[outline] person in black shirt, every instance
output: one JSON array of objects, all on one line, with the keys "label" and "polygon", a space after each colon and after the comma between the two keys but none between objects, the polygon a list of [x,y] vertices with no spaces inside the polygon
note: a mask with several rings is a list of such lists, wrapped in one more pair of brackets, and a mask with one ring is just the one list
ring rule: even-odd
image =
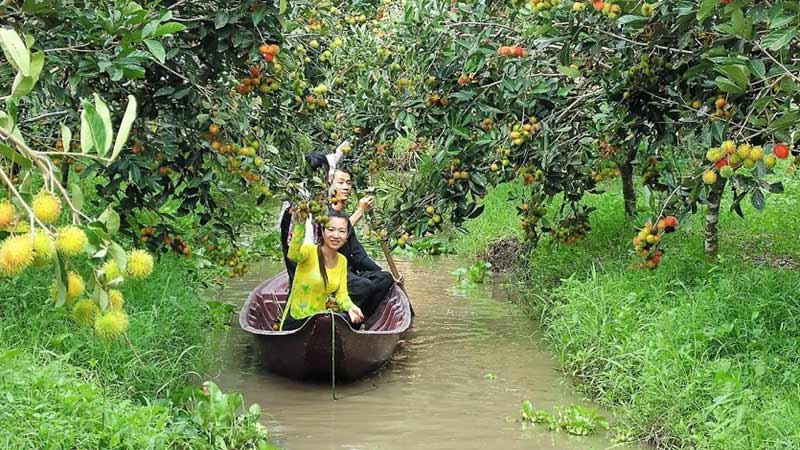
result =
[{"label": "person in black shirt", "polygon": [[[359,222],[366,212],[370,211],[374,206],[374,200],[370,195],[359,200],[358,208],[350,217],[350,223],[348,227],[348,239],[338,251],[348,259],[348,291],[353,302],[360,307],[365,317],[372,315],[383,298],[385,298],[395,281],[400,285],[404,282],[402,275],[398,280],[394,280],[391,274],[385,271],[370,258],[356,236],[353,226]],[[334,210],[343,211],[346,203],[352,193],[352,182],[350,173],[343,169],[335,167],[339,158],[326,157],[318,153],[312,153],[307,156],[307,160],[312,167],[317,168],[327,166],[329,179],[336,196],[340,201],[330,207]],[[286,257],[290,235],[291,217],[289,210],[285,208],[280,220],[281,240],[285,262],[291,283],[296,265]]]}]

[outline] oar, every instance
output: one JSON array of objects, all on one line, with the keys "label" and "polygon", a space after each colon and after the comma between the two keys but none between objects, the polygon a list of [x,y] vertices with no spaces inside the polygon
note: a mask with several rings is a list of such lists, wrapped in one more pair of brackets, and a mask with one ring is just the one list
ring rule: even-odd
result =
[{"label": "oar", "polygon": [[[381,239],[381,247],[388,263],[392,274],[395,280],[396,279],[400,278],[400,275],[390,250],[386,241]],[[410,297],[408,297],[407,292],[404,285],[398,285],[401,289],[406,295],[409,300],[409,304],[411,311],[412,317],[416,315],[413,306],[410,301]]]}]

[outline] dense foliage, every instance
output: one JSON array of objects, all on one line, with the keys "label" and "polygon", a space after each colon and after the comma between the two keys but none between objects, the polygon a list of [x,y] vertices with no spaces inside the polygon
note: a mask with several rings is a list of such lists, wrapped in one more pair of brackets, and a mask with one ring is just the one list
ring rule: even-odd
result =
[{"label": "dense foliage", "polygon": [[757,210],[765,209],[767,194],[779,194],[798,164],[796,134],[798,123],[800,1],[690,0],[651,3],[635,0],[442,1],[438,0],[223,2],[214,0],[162,2],[41,0],[0,2],[3,63],[0,67],[0,234],[0,273],[21,280],[36,266],[50,267],[55,307],[69,306],[72,321],[91,326],[92,334],[120,345],[137,323],[123,311],[127,284],[153,271],[153,253],[173,252],[201,269],[215,263],[234,275],[243,273],[255,246],[274,246],[276,238],[250,235],[271,220],[278,199],[313,212],[329,201],[325,178],[309,169],[303,158],[311,149],[328,152],[339,146],[359,188],[374,187],[380,202],[368,224],[377,239],[427,252],[439,246],[424,238],[488,213],[481,199],[496,185],[515,180],[514,201],[522,236],[535,245],[546,235],[563,244],[575,244],[590,233],[596,198],[619,176],[622,214],[614,225],[617,233],[629,235],[624,253],[638,257],[638,267],[656,269],[667,250],[692,251],[668,237],[702,213],[704,255],[714,261],[720,252],[719,224],[722,199],[731,196],[730,209],[743,217],[747,201]]}]

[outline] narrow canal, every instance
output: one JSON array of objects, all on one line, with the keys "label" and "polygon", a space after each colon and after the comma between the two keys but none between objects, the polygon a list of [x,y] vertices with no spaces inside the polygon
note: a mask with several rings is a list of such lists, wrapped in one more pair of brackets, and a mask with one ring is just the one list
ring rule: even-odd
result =
[{"label": "narrow canal", "polygon": [[[311,384],[292,381],[264,371],[252,357],[252,337],[241,330],[236,322],[225,346],[224,365],[215,378],[224,390],[242,391],[247,402],[258,402],[268,415],[263,418],[279,445],[290,450],[349,449],[372,450],[429,449],[433,450],[540,449],[577,450],[619,448],[604,438],[602,432],[591,438],[577,438],[564,433],[548,431],[545,425],[524,425],[519,422],[521,401],[530,399],[536,408],[552,411],[554,407],[589,403],[576,396],[568,381],[557,371],[557,364],[542,341],[537,324],[488,286],[465,295],[453,290],[454,277],[449,273],[465,262],[454,259],[435,259],[397,263],[407,282],[407,289],[417,314],[414,325],[402,341],[393,359],[380,373],[354,384],[336,385],[337,401],[332,400],[330,384]],[[257,267],[245,277],[234,281],[221,295],[221,300],[241,305],[248,294],[259,282],[276,274],[283,266],[278,263],[268,263]]]}]

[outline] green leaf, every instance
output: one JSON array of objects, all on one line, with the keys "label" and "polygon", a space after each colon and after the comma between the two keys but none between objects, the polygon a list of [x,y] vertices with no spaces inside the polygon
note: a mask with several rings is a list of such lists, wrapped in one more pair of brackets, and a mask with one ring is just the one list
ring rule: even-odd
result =
[{"label": "green leaf", "polygon": [[697,16],[698,21],[702,22],[706,19],[711,16],[711,15],[716,9],[719,0],[704,0],[698,11]]},{"label": "green leaf", "polygon": [[768,185],[768,189],[770,193],[772,193],[779,194],[784,192],[784,187],[782,183],[780,182],[775,182]]},{"label": "green leaf", "polygon": [[251,19],[253,23],[254,26],[258,26],[258,25],[268,13],[268,9],[262,7],[260,8],[259,8],[251,14]]},{"label": "green leaf", "polygon": [[112,145],[113,131],[109,109],[105,103],[99,95],[95,93],[94,95],[95,101],[95,108],[102,121],[104,129],[104,134],[105,138],[102,147],[97,149],[100,156],[105,156]]},{"label": "green leaf", "polygon": [[165,50],[162,44],[158,41],[148,39],[144,41],[150,52],[155,58],[155,59],[163,64],[165,62],[166,54]]},{"label": "green leaf", "polygon": [[120,223],[120,217],[118,213],[109,205],[104,212],[100,215],[99,219],[105,226],[106,230],[110,235],[114,235],[119,231]]},{"label": "green leaf", "polygon": [[155,32],[159,25],[159,21],[155,20],[153,20],[143,27],[142,32],[142,39],[146,38],[150,36]]},{"label": "green leaf", "polygon": [[38,81],[44,64],[44,52],[37,52],[31,55],[30,68],[31,75],[25,77],[22,72],[18,72],[13,82],[11,96],[16,99],[28,94],[33,90],[33,88]]},{"label": "green leaf", "polygon": [[733,94],[740,94],[744,93],[744,90],[738,86],[735,82],[727,78],[719,76],[714,80],[721,91]]},{"label": "green leaf", "polygon": [[20,142],[25,143],[25,141],[21,134],[21,133],[14,120],[13,116],[10,116],[0,109],[0,127],[16,137]]},{"label": "green leaf", "polygon": [[109,251],[110,255],[114,260],[119,268],[124,271],[126,269],[127,261],[127,255],[123,247],[119,244],[111,240],[109,247]]},{"label": "green leaf", "polygon": [[60,126],[63,150],[66,152],[69,152],[71,143],[72,136],[72,132],[67,126],[62,123]]},{"label": "green leaf", "polygon": [[726,65],[721,67],[717,67],[716,71],[726,76],[735,82],[737,86],[744,90],[748,87],[749,83],[749,72],[745,66],[737,65]]},{"label": "green leaf", "polygon": [[740,9],[734,10],[731,16],[733,29],[738,37],[744,39],[748,39],[752,38],[752,23],[750,19],[745,17],[744,12]]},{"label": "green leaf", "polygon": [[287,1],[285,0],[280,0],[279,3],[279,14],[283,15],[286,11],[287,7]]},{"label": "green leaf", "polygon": [[93,148],[100,154],[105,144],[105,126],[102,119],[94,107],[89,102],[84,102],[84,108],[81,114],[81,141],[82,151],[86,153]]},{"label": "green leaf", "polygon": [[109,303],[108,293],[102,287],[98,282],[95,286],[92,296],[94,300],[99,306],[102,311],[106,311],[108,307]]},{"label": "green leaf", "polygon": [[576,78],[581,76],[581,74],[579,70],[573,67],[567,66],[558,66],[558,72],[565,75],[569,77]]},{"label": "green leaf", "polygon": [[25,76],[31,76],[31,62],[30,53],[24,42],[14,30],[9,28],[0,28],[0,47],[3,51],[8,62]]},{"label": "green leaf", "polygon": [[229,16],[224,12],[217,12],[215,16],[214,25],[215,29],[219,29],[222,28],[227,25],[227,24],[229,20]]},{"label": "green leaf", "polygon": [[56,293],[55,306],[60,307],[64,305],[67,299],[67,283],[68,277],[66,271],[66,266],[61,253],[57,253],[55,260],[56,284]]},{"label": "green leaf", "polygon": [[650,20],[648,17],[636,15],[625,15],[617,19],[616,23],[623,25],[630,25],[634,27],[641,27],[647,24]]},{"label": "green leaf", "polygon": [[128,104],[119,128],[111,157],[109,163],[118,157],[128,138],[132,125],[135,120],[136,116],[137,102],[134,96],[130,95],[128,97]]},{"label": "green leaf", "polygon": [[796,15],[782,15],[774,19],[771,19],[769,25],[770,29],[776,29],[781,28],[791,23],[796,19]]},{"label": "green leaf", "polygon": [[760,189],[755,189],[753,192],[751,197],[752,203],[755,209],[760,211],[764,210],[765,206],[765,197],[763,193]]},{"label": "green leaf", "polygon": [[774,31],[762,39],[762,46],[763,46],[772,51],[778,51],[788,46],[797,34],[798,32],[798,27],[795,27],[786,29]]},{"label": "green leaf", "polygon": [[11,162],[19,165],[24,169],[29,169],[31,166],[31,161],[22,155],[6,144],[0,143],[0,154]]},{"label": "green leaf", "polygon": [[153,33],[153,37],[159,37],[176,33],[186,30],[187,28],[186,26],[180,23],[176,22],[170,22],[159,25],[155,32]]},{"label": "green leaf", "polygon": [[71,200],[75,208],[79,210],[83,209],[84,201],[84,197],[81,189],[79,183],[75,183],[70,186],[71,196]]},{"label": "green leaf", "polygon": [[800,124],[800,114],[795,111],[789,111],[780,116],[779,118],[771,122],[768,128],[771,131],[778,131],[786,129],[796,125]]},{"label": "green leaf", "polygon": [[93,147],[93,143],[91,138],[90,125],[89,125],[85,109],[81,111],[81,124],[80,133],[81,149],[82,153],[88,153]]},{"label": "green leaf", "polygon": [[760,59],[755,58],[751,58],[748,62],[749,69],[754,75],[760,79],[764,78],[766,75],[766,68],[764,62]]}]

